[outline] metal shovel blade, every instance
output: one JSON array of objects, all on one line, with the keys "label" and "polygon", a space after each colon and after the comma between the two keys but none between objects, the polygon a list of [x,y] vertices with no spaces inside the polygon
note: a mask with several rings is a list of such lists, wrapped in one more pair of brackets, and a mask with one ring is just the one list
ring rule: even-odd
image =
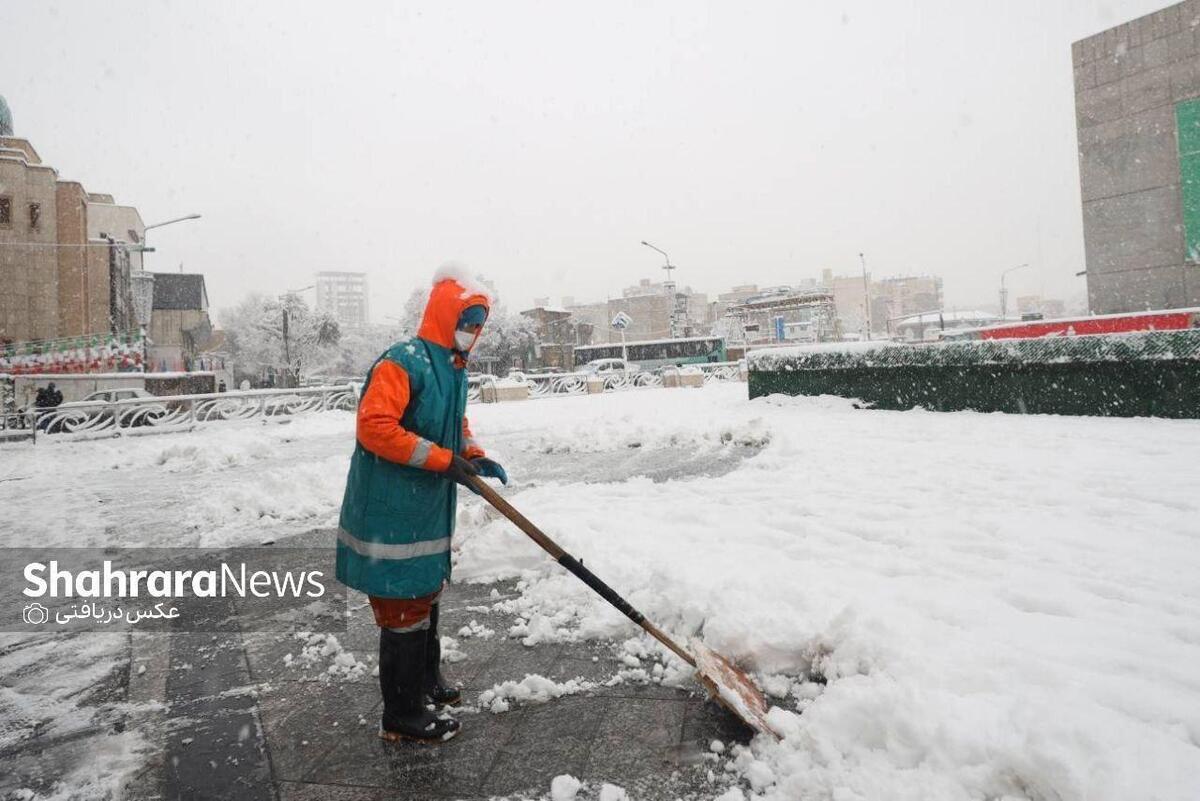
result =
[{"label": "metal shovel blade", "polygon": [[711,697],[755,730],[780,740],[780,736],[767,721],[768,706],[764,696],[748,676],[727,659],[709,648],[697,639],[689,641],[689,649],[695,661],[697,678],[708,691]]}]

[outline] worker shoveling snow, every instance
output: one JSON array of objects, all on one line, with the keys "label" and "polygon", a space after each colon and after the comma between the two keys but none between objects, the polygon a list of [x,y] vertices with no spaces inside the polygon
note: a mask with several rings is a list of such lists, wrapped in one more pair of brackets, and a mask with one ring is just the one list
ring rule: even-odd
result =
[{"label": "worker shoveling snow", "polygon": [[732,663],[697,640],[690,643],[690,652],[650,621],[574,557],[564,551],[495,491],[477,477],[470,477],[467,485],[481,496],[524,532],[556,561],[647,633],[696,670],[698,679],[716,701],[758,732],[779,737],[767,720],[768,710],[765,698],[749,677]]}]

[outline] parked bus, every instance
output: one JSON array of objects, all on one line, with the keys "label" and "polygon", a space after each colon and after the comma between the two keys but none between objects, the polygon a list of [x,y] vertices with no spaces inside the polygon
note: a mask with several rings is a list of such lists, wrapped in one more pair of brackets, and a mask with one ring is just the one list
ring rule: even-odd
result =
[{"label": "parked bus", "polygon": [[[628,361],[643,370],[652,370],[664,366],[727,361],[725,341],[722,337],[690,337],[686,338],[645,341],[632,341],[625,344]],[[574,347],[574,363],[577,370],[587,363],[602,359],[620,359],[623,355],[623,343],[618,342]]]}]

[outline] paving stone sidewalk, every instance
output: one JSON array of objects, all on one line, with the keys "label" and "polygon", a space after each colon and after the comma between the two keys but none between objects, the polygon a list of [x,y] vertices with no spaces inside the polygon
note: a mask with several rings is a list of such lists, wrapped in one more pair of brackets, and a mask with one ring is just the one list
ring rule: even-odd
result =
[{"label": "paving stone sidewalk", "polygon": [[621,683],[542,703],[516,704],[503,714],[474,710],[480,693],[505,680],[519,681],[532,672],[560,682],[577,677],[596,682],[609,680],[623,668],[611,643],[546,644],[527,647],[505,635],[515,618],[490,610],[496,590],[505,598],[516,594],[511,584],[449,586],[443,600],[441,633],[452,636],[472,620],[495,631],[493,638],[456,638],[463,657],[445,666],[446,675],[465,690],[461,735],[442,746],[384,743],[376,737],[380,705],[375,666],[378,635],[368,608],[359,607],[337,642],[369,667],[351,678],[325,676],[333,656],[308,662],[297,658],[305,643],[288,631],[170,635],[167,652],[159,645],[134,658],[152,669],[131,671],[138,684],[158,685],[170,707],[158,725],[165,747],[130,788],[136,798],[332,800],[540,798],[548,795],[552,778],[567,773],[588,783],[579,799],[594,798],[605,781],[623,787],[636,799],[710,798],[721,790],[706,778],[715,765],[707,755],[711,740],[748,742],[751,734],[740,722],[696,692],[650,684]]}]

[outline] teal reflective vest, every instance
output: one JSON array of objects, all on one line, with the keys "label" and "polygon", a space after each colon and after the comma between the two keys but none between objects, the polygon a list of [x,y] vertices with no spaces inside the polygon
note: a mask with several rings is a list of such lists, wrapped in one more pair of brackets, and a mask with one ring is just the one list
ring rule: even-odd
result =
[{"label": "teal reflective vest", "polygon": [[[490,308],[489,297],[452,277],[436,277],[416,338],[395,344],[382,355],[368,373],[362,395],[367,397],[376,368],[385,361],[396,366],[408,383],[407,400],[397,391],[391,401],[398,416],[396,434],[399,439],[418,442],[405,463],[389,460],[367,449],[357,435],[339,521],[335,577],[346,585],[370,595],[387,598],[418,598],[438,591],[450,574],[450,546],[456,518],[456,485],[445,474],[418,466],[430,464],[430,452],[439,456],[438,464],[447,465],[445,452],[433,449],[435,445],[449,450],[450,454],[463,454],[463,426],[467,392],[465,364],[452,350],[457,322],[464,309],[475,304]],[[385,398],[391,376],[378,379]],[[384,428],[393,408],[384,402]],[[370,411],[372,421],[379,422],[378,410]],[[375,449],[390,450],[387,446],[375,442]],[[379,433],[372,428],[369,436],[374,439]]]},{"label": "teal reflective vest", "polygon": [[[456,484],[440,473],[387,460],[374,454],[356,440],[340,516],[335,575],[340,582],[370,595],[392,598],[415,598],[436,592],[450,575],[450,545],[456,518]],[[463,449],[463,422],[467,393],[466,370],[456,366],[452,350],[419,337],[395,344],[376,361],[389,360],[400,366],[409,377],[410,398],[400,423],[407,430],[459,454]],[[364,395],[369,387],[374,365],[363,387]]]}]

